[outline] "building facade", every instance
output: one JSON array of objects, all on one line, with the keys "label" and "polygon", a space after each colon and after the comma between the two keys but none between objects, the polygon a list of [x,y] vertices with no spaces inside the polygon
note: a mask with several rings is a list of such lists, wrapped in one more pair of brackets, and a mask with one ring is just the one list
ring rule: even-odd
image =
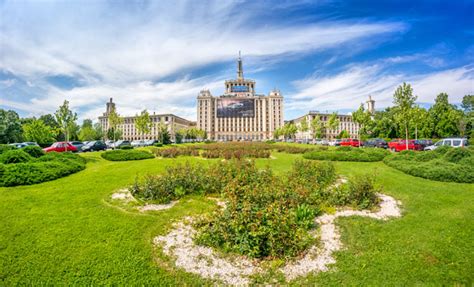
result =
[{"label": "building facade", "polygon": [[256,94],[256,81],[244,78],[241,58],[239,55],[237,74],[237,78],[225,81],[225,91],[223,95],[214,97],[209,90],[203,90],[198,94],[197,101],[197,128],[206,131],[208,138],[212,140],[221,141],[256,141],[272,139],[274,131],[284,125],[283,114],[283,98],[281,94],[278,90],[273,90],[268,95]]},{"label": "building facade", "polygon": [[[300,140],[304,141],[314,139],[313,134],[310,127],[313,120],[318,117],[323,126],[327,126],[327,124],[331,115],[330,113],[321,113],[317,111],[310,111],[309,113],[295,119],[289,121],[297,126],[298,131],[295,135],[296,140]],[[322,138],[326,138],[331,140],[334,139],[344,130],[348,133],[351,138],[357,138],[359,130],[359,124],[353,121],[352,115],[344,115],[338,114],[337,117],[339,124],[336,129],[326,129],[323,133]],[[366,103],[366,107],[367,111],[374,115],[375,111],[375,101],[369,95],[369,99]],[[306,119],[309,129],[305,132],[300,132],[301,123]]]},{"label": "building facade", "polygon": [[[118,128],[122,133],[122,138],[120,139],[127,140],[153,139],[159,139],[159,126],[166,126],[172,141],[175,141],[176,132],[181,129],[184,129],[196,126],[196,123],[177,116],[173,114],[156,114],[154,113],[150,115],[151,125],[150,133],[142,136],[137,130],[135,126],[135,122],[136,116],[129,116],[123,117],[123,123]],[[106,105],[106,111],[99,117],[99,121],[102,127],[104,134],[106,134],[109,128],[108,117],[111,111],[115,109],[115,104],[111,97],[110,100]]]}]

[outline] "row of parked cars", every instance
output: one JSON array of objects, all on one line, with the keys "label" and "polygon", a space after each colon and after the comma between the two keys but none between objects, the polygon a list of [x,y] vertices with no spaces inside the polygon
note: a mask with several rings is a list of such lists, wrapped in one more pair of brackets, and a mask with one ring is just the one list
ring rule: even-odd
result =
[{"label": "row of parked cars", "polygon": [[[375,138],[362,142],[357,139],[337,139],[333,141],[316,141],[316,144],[328,145],[337,146],[344,146],[361,147],[359,146],[389,149],[397,152],[407,149],[407,141],[402,139],[396,139],[389,142],[379,138]],[[433,150],[440,146],[461,147],[468,146],[468,142],[466,138],[445,138],[447,139],[442,139],[437,142],[433,144],[432,140],[408,140],[408,150]]]}]

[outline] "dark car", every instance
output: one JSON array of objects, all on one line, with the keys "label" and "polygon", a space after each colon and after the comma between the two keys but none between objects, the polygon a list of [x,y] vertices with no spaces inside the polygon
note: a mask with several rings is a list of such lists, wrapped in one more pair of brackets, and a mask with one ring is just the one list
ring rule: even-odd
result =
[{"label": "dark car", "polygon": [[81,151],[83,146],[84,146],[84,143],[80,141],[70,141],[72,142],[68,142],[75,147],[76,147],[77,151]]},{"label": "dark car", "polygon": [[418,140],[418,142],[422,147],[423,151],[426,147],[433,145],[433,141],[431,140],[421,139],[423,140]]},{"label": "dark car", "polygon": [[388,145],[386,141],[382,139],[378,138],[373,138],[375,139],[370,139],[365,142],[364,145],[364,146],[368,147],[381,148],[387,149],[388,147]]},{"label": "dark car", "polygon": [[102,141],[91,141],[82,147],[82,151],[85,152],[90,152],[95,151],[106,150],[107,148],[106,144]]}]

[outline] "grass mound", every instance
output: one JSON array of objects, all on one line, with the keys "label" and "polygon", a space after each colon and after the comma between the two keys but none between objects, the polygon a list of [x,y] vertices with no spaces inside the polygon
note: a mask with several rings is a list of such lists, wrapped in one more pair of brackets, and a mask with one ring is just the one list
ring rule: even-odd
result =
[{"label": "grass mound", "polygon": [[29,151],[37,157],[34,157],[22,150],[9,150],[0,155],[0,182],[0,186],[8,186],[27,185],[39,183],[56,179],[79,171],[85,169],[85,160],[80,156],[70,153],[56,153],[40,154],[35,148]]},{"label": "grass mound", "polygon": [[382,161],[390,152],[384,149],[370,148],[361,148],[343,147],[339,147],[335,149],[322,150],[318,150],[307,152],[302,156],[307,159],[317,160],[340,161],[369,162]]},{"label": "grass mound", "polygon": [[107,151],[101,154],[101,157],[107,160],[112,161],[123,161],[138,160],[149,159],[154,158],[154,155],[144,150],[124,150],[120,149],[122,150],[117,150]]},{"label": "grass mound", "polygon": [[415,176],[438,181],[466,183],[474,183],[474,151],[466,148],[460,148],[440,147],[435,150],[423,152],[407,151],[403,151],[397,154],[390,155],[384,159],[384,163],[391,167],[395,168],[408,174]]}]

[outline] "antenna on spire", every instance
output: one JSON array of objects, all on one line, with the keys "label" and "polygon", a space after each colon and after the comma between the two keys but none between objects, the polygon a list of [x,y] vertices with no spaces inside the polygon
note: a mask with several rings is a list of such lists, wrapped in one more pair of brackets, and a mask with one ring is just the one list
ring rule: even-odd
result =
[{"label": "antenna on spire", "polygon": [[238,79],[243,79],[243,70],[242,66],[241,51],[239,50],[238,66],[238,70],[237,73]]}]

